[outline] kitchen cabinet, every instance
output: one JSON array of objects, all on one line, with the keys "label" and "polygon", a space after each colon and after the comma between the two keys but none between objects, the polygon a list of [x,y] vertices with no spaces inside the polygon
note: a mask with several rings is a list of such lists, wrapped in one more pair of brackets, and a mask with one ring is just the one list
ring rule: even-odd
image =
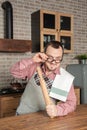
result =
[{"label": "kitchen cabinet", "polygon": [[6,95],[0,96],[0,118],[5,117],[14,116],[16,114],[16,110],[20,100],[21,94],[10,94]]},{"label": "kitchen cabinet", "polygon": [[44,48],[49,41],[54,40],[61,41],[64,47],[64,51],[65,53],[69,53],[72,52],[73,48],[73,15],[69,14],[62,13],[58,12],[43,10],[39,10],[39,11],[32,13],[31,18],[32,38],[31,36],[32,42],[32,50],[35,51],[39,51],[43,52],[44,50]]},{"label": "kitchen cabinet", "polygon": [[80,103],[80,88],[79,87],[75,87],[75,92],[77,100],[77,105],[81,104]]}]

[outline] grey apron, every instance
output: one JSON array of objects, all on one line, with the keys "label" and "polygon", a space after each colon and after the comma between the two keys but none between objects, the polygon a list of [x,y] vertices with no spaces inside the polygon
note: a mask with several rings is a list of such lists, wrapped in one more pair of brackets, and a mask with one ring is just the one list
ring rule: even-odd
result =
[{"label": "grey apron", "polygon": [[[29,113],[36,112],[40,110],[44,110],[45,108],[45,103],[42,92],[40,85],[37,84],[38,80],[37,82],[37,78],[35,81],[35,75],[37,75],[37,73],[35,73],[31,78],[28,83],[22,96],[20,100],[20,103],[18,107],[16,112],[19,114],[24,114]],[[45,84],[49,84],[50,81],[51,86],[53,81],[49,80],[51,81],[45,80],[47,82],[49,82]],[[46,88],[48,89],[48,94],[50,90],[50,88]],[[50,99],[54,101],[52,102],[55,102],[54,99]]]}]

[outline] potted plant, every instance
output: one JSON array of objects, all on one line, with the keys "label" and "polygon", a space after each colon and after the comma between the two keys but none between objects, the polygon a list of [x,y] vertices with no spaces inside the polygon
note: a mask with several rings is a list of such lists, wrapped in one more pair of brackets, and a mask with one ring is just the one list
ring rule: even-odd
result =
[{"label": "potted plant", "polygon": [[82,64],[86,64],[87,56],[87,54],[82,54],[78,55],[74,58],[77,59],[78,59],[79,63]]}]

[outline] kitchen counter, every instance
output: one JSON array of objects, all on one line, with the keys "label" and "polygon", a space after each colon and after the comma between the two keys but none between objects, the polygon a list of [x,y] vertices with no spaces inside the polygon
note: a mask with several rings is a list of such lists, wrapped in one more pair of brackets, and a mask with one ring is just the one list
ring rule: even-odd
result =
[{"label": "kitchen counter", "polygon": [[40,129],[45,130],[86,130],[87,128],[87,105],[78,105],[76,110],[74,110],[76,111],[71,113],[66,116],[62,117],[52,118],[51,120],[50,116],[49,118],[45,111],[38,112],[34,113],[28,114],[17,116],[9,117],[0,119],[0,130],[42,130]]}]

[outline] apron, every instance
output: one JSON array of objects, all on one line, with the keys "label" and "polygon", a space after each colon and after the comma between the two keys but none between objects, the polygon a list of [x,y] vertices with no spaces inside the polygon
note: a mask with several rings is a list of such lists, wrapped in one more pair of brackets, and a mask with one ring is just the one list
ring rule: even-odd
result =
[{"label": "apron", "polygon": [[[20,103],[18,107],[16,112],[20,115],[20,114],[24,114],[29,113],[36,112],[41,110],[45,110],[45,103],[42,91],[40,87],[39,78],[37,72],[35,72],[35,73],[28,82],[23,94],[20,100]],[[49,79],[46,77],[44,77],[44,81],[45,80],[48,92],[49,94],[53,81],[54,80]],[[54,103],[55,105],[56,103],[55,101],[52,97],[51,99]]]}]

